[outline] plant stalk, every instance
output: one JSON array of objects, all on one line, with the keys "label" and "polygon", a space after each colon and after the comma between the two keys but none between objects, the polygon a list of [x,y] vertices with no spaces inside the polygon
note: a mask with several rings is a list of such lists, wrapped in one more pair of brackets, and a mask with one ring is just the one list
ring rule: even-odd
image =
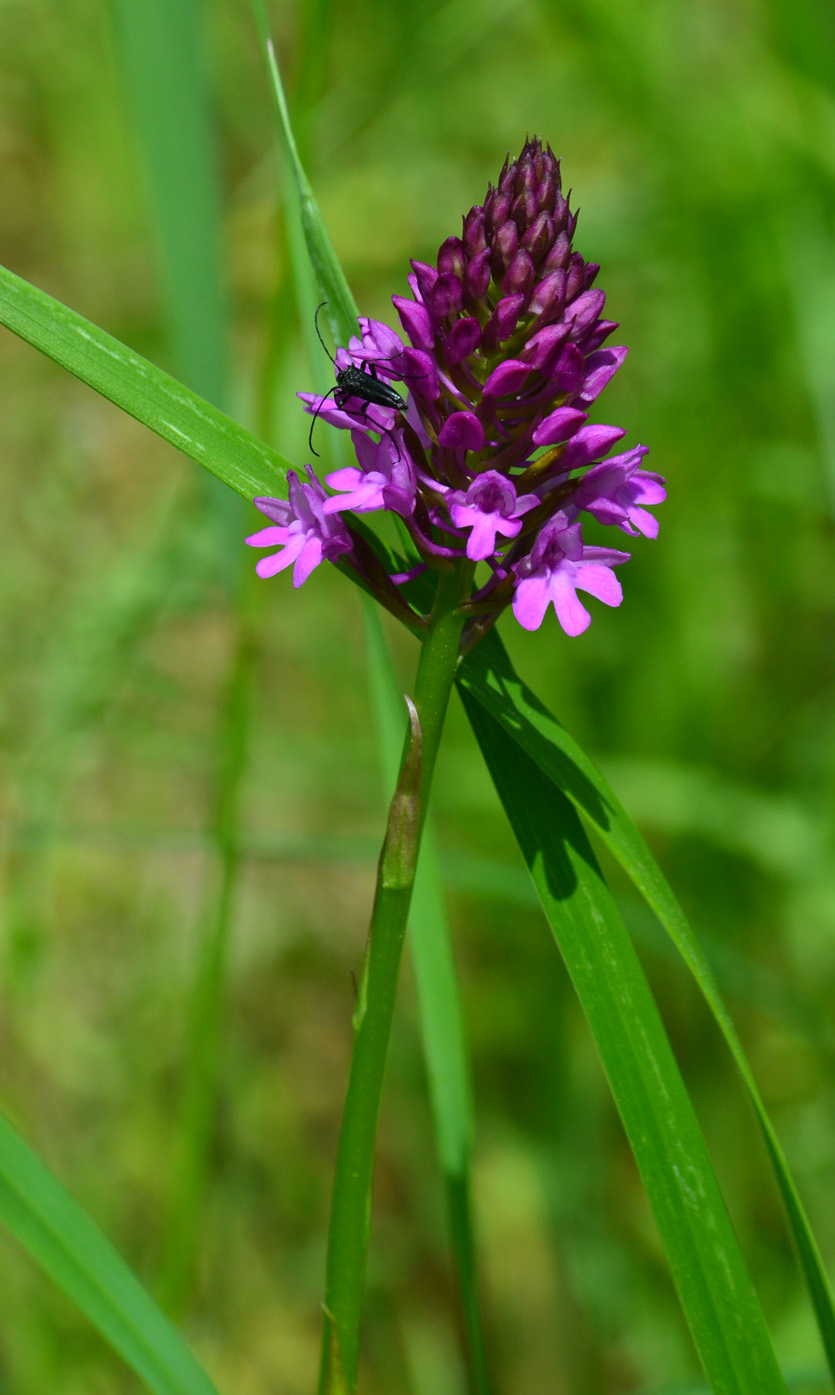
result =
[{"label": "plant stalk", "polygon": [[401,958],[421,838],[441,734],[458,661],[459,643],[465,617],[457,608],[470,591],[473,566],[465,560],[453,572],[440,574],[435,603],[419,658],[411,722],[382,849],[363,974],[354,1020],[354,1043],[337,1156],[329,1228],[319,1395],[352,1395],[356,1387],[360,1325],[370,1220],[374,1152],[378,1117]]}]

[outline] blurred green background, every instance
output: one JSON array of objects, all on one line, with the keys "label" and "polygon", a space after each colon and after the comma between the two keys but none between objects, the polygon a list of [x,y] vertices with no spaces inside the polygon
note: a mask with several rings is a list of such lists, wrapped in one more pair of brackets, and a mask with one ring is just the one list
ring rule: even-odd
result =
[{"label": "blurred green background", "polygon": [[[270,13],[314,185],[361,310],[396,323],[388,297],[404,290],[409,258],[433,255],[529,132],[551,141],[582,211],[575,245],[594,261],[630,357],[594,414],[651,447],[648,464],[670,482],[658,543],[635,542],[620,611],[596,607],[590,632],[572,642],[550,617],[535,635],[501,623],[517,667],[602,766],[648,837],[708,948],[830,1263],[835,1252],[833,639],[835,635],[835,12],[828,0],[498,0],[334,5],[312,0]],[[254,587],[242,539],[258,516],[197,477],[197,468],[3,330],[0,357],[2,989],[0,1092],[4,1108],[178,1319],[223,1393],[305,1395],[314,1387],[330,1179],[350,1046],[351,974],[360,964],[385,801],[367,682],[358,591],[324,568],[298,593],[285,577]],[[319,381],[296,305],[273,110],[248,4],[235,0],[0,0],[0,260],[221,403],[301,465],[309,426],[292,394]],[[591,1043],[460,709],[453,706],[436,786],[436,810],[477,1088],[476,1204],[496,1395],[596,1395],[688,1383],[697,1368],[650,1216]],[[409,967],[405,969],[381,1123],[362,1381],[366,1395],[464,1395],[459,1335]],[[819,1347],[754,1119],[700,998],[608,862],[692,1091],[779,1349],[798,1390],[821,1391]],[[101,1341],[10,1240],[0,1235],[0,1393],[106,1395],[138,1388]],[[414,670],[413,642],[391,631],[404,686]]]}]

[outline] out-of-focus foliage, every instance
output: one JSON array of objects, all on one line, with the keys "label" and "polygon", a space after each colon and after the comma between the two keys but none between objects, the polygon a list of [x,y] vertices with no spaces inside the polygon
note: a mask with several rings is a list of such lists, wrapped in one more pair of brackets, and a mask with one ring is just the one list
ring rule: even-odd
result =
[{"label": "out-of-focus foliage", "polygon": [[[826,0],[597,1],[324,6],[310,2],[272,15],[287,73],[302,74],[307,166],[362,311],[388,318],[412,256],[429,258],[529,131],[552,141],[582,211],[576,243],[594,261],[631,356],[601,402],[596,419],[623,423],[670,482],[658,543],[636,543],[619,612],[598,607],[588,635],[570,642],[551,623],[532,636],[502,625],[518,668],[608,772],[647,833],[712,955],[828,1258],[835,1252],[833,1085],[833,686],[835,414],[835,18]],[[229,571],[187,462],[6,333],[0,336],[0,547],[3,915],[0,1097],[18,1124],[153,1288],[168,1271],[193,962],[217,879],[218,767],[230,765],[244,705],[226,696],[242,630]],[[283,577],[254,591],[252,706],[233,893],[216,1107],[191,1276],[177,1288],[187,1333],[223,1391],[301,1395],[314,1385],[327,1199],[350,1043],[351,973],[360,963],[384,805],[366,684],[358,593],[324,568],[297,594]],[[696,1366],[637,1177],[581,1018],[462,715],[454,708],[437,781],[437,811],[474,1059],[478,1106],[477,1202],[497,1391],[601,1395],[687,1376]],[[5,0],[0,6],[0,260],[177,373],[150,193],[136,146],[117,11],[100,0]],[[276,209],[276,144],[269,92],[246,5],[207,0],[205,22],[218,141],[235,410],[293,460],[307,460],[307,424],[292,394],[315,381],[289,283],[289,257]],[[366,1337],[365,1391],[462,1395],[458,1339],[411,982],[405,977],[381,1125]],[[704,1007],[614,873],[698,1109],[786,1366],[817,1368],[820,1355],[757,1129]],[[118,1392],[128,1378],[75,1313],[5,1238],[0,1239],[0,1392]],[[411,640],[393,636],[406,685],[415,659]]]}]

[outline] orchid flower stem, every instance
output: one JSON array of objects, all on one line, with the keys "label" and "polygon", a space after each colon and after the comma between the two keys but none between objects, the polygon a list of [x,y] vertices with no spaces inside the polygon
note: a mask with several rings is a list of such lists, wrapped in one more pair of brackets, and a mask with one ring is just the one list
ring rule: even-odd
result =
[{"label": "orchid flower stem", "polygon": [[435,602],[418,662],[414,705],[409,701],[411,721],[381,854],[363,975],[354,1016],[354,1043],[337,1156],[328,1241],[323,1334],[319,1395],[352,1395],[356,1387],[360,1325],[369,1230],[375,1139],[398,976],[422,832],[442,729],[458,661],[460,637],[465,618],[457,609],[471,588],[474,565],[464,559],[453,572],[440,574]]}]

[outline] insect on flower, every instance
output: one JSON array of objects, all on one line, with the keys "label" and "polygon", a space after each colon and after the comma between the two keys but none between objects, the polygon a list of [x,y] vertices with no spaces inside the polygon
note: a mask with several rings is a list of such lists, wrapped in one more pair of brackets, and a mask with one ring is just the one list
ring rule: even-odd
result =
[{"label": "insect on flower", "polygon": [[327,349],[318,326],[318,315],[327,302],[321,302],[315,313],[315,330],[324,350],[336,369],[336,383],[323,398],[313,416],[309,434],[309,445],[312,453],[318,455],[312,444],[313,428],[325,401],[332,395],[337,406],[342,410],[350,398],[358,398],[364,405],[355,412],[358,417],[366,419],[369,405],[376,405],[396,411],[406,411],[406,403],[402,396],[386,382],[378,377],[375,360],[365,360],[363,369],[352,364],[340,369],[336,361]]}]

